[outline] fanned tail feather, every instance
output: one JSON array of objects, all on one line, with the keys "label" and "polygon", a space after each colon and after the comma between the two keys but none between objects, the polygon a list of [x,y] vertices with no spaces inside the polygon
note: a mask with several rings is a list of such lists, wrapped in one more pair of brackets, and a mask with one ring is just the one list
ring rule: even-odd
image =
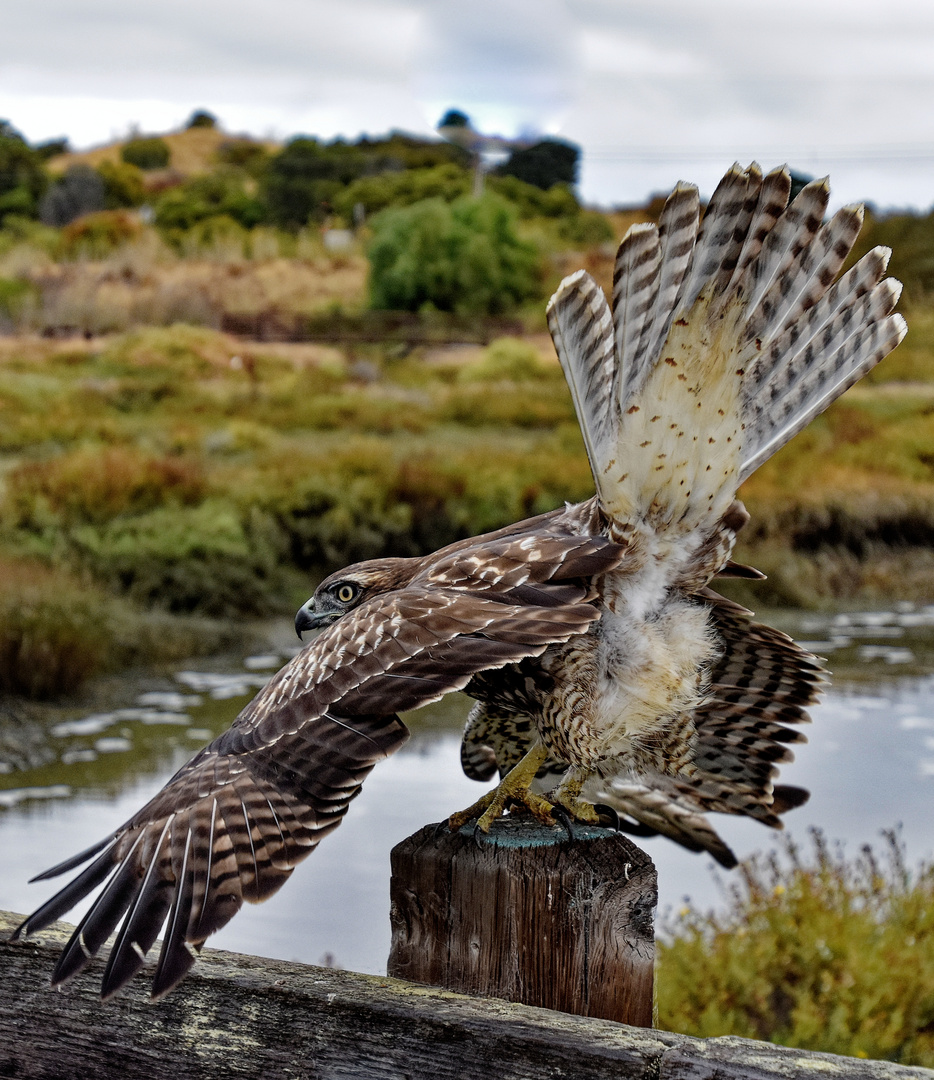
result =
[{"label": "fanned tail feather", "polygon": [[862,209],[847,206],[824,223],[830,190],[826,180],[811,182],[788,204],[790,177],[784,168],[764,176],[755,163],[746,170],[736,164],[717,186],[698,229],[696,189],[680,184],[669,198],[658,226],[635,226],[619,246],[611,310],[593,279],[581,271],[564,281],[548,306],[549,326],[578,411],[602,509],[623,532],[640,527],[706,536],[726,512],[740,483],[898,344],[906,330],[903,318],[892,313],[899,295],[898,283],[883,279],[887,253],[876,248],[833,284],[862,227]]}]

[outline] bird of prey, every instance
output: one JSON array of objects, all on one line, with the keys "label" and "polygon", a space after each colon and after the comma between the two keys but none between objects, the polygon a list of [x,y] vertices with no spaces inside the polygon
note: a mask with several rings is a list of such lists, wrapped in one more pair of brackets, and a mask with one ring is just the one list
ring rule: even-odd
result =
[{"label": "bird of prey", "polygon": [[[900,286],[884,276],[889,252],[877,247],[835,281],[861,227],[862,210],[849,206],[826,220],[827,182],[809,183],[789,205],[789,173],[733,166],[702,213],[696,187],[677,186],[657,223],[632,228],[618,250],[611,303],[586,272],[567,277],[548,306],[548,323],[573,397],[595,481],[595,497],[416,558],[387,558],[357,564],[326,578],[297,616],[296,627],[322,631],[267,684],[227,730],[182,767],[154,798],[110,837],[39,876],[48,878],[89,865],[23,923],[16,934],[42,929],[98,887],[102,888],[54,967],[53,986],[78,974],[116,929],[101,989],[108,998],[137,973],[165,925],[152,996],[166,993],[186,974],[203,942],[242,907],[270,896],[343,816],[371,768],[403,744],[407,731],[396,715],[461,689],[476,699],[465,736],[463,760],[470,775],[503,777],[476,805],[450,818],[453,827],[477,817],[480,830],[510,806],[525,805],[537,818],[595,820],[594,799],[614,805],[634,831],[661,832],[728,862],[731,856],[704,817],[711,810],[747,815],[773,826],[805,793],[772,782],[825,678],[818,660],[708,587],[716,574],[756,574],[730,561],[734,540],[747,515],[735,498],[740,483],[892,349],[906,332],[895,307]],[[534,782],[550,768],[558,785],[543,795]]]}]

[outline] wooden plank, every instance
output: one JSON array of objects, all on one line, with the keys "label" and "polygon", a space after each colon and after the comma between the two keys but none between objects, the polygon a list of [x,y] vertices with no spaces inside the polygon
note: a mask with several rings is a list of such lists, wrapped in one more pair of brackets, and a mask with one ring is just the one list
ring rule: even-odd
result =
[{"label": "wooden plank", "polygon": [[73,929],[60,923],[24,942],[9,943],[6,938],[23,917],[0,911],[0,1076],[47,1080],[129,1080],[266,1077],[287,1080],[569,1080],[785,1080],[818,1076],[832,1080],[934,1080],[934,1072],[891,1064],[808,1053],[740,1039],[701,1040],[490,999],[473,998],[395,980],[250,957],[208,949],[182,985],[162,1001],[150,1005],[140,979],[106,1005],[96,995],[104,963],[99,960],[61,993],[48,990],[48,979],[56,956]]},{"label": "wooden plank", "polygon": [[652,1024],[654,961],[654,911],[657,901],[656,874],[650,858],[627,838],[614,830],[576,826],[573,843],[564,830],[543,826],[528,818],[509,817],[495,821],[488,836],[466,827],[456,832],[429,825],[396,846],[392,852],[391,915],[393,934],[388,967],[390,975],[459,992],[497,998],[646,1027]]}]

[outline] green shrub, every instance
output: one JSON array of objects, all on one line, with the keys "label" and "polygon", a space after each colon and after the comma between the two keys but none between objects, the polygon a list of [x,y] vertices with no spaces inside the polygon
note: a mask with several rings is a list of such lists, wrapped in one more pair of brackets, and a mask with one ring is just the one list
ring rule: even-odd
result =
[{"label": "green shrub", "polygon": [[98,259],[104,258],[125,244],[139,237],[142,227],[137,217],[121,210],[105,210],[84,215],[71,222],[62,231],[61,253],[66,257],[82,256]]},{"label": "green shrub", "polygon": [[570,185],[576,184],[580,149],[576,145],[558,139],[545,139],[535,144],[514,150],[507,161],[496,171],[505,176],[513,176],[527,183],[546,190],[559,183]]},{"label": "green shrub", "polygon": [[430,199],[406,208],[386,210],[373,220],[374,235],[368,253],[371,265],[370,300],[372,308],[416,311],[428,306],[461,314],[501,314],[540,294],[541,278],[536,248],[518,238],[515,228],[515,214],[504,200],[490,193],[479,199],[463,198],[450,205],[439,199]]},{"label": "green shrub", "polygon": [[169,165],[170,157],[170,149],[167,143],[161,138],[156,136],[150,137],[141,136],[130,140],[121,148],[121,158],[123,162],[134,165],[143,170],[148,170],[164,168]]},{"label": "green shrub", "polygon": [[200,109],[193,112],[186,123],[185,127],[189,130],[195,128],[215,129],[217,126],[217,118],[211,113],[206,110]]},{"label": "green shrub", "polygon": [[37,530],[52,527],[57,529],[81,523],[102,523],[116,517],[138,514],[168,503],[184,505],[199,502],[205,493],[205,483],[199,464],[179,457],[150,455],[132,447],[118,445],[98,448],[81,448],[46,461],[22,464],[8,474],[2,507],[5,521],[18,529]]},{"label": "green shrub", "polygon": [[449,163],[425,169],[409,169],[398,172],[388,172],[355,180],[338,193],[334,200],[334,209],[348,221],[352,220],[357,204],[362,205],[369,216],[389,207],[407,206],[429,198],[441,198],[450,203],[470,192],[472,182],[469,172],[455,164]]},{"label": "green shrub", "polygon": [[536,380],[559,369],[547,366],[534,346],[520,339],[504,336],[493,341],[477,360],[465,365],[458,374],[458,381],[465,383],[497,381],[501,380],[518,381]]},{"label": "green shrub", "polygon": [[338,141],[327,145],[314,138],[300,136],[291,140],[280,153],[272,158],[265,173],[263,191],[274,223],[290,228],[300,227],[312,220],[322,221],[331,213],[334,200],[342,188],[367,171],[367,156],[360,148]]},{"label": "green shrub", "polygon": [[222,216],[233,220],[241,227],[249,229],[265,221],[268,215],[265,205],[246,190],[246,183],[242,174],[229,169],[220,169],[212,173],[200,176],[168,190],[161,196],[156,206],[155,224],[165,231],[184,231],[205,220]]},{"label": "green shrub", "polygon": [[7,121],[0,120],[0,224],[9,215],[36,216],[39,202],[48,182],[41,157]]},{"label": "green shrub", "polygon": [[579,212],[562,219],[559,225],[559,234],[561,238],[573,244],[583,247],[593,247],[603,244],[611,243],[616,239],[614,230],[604,214],[594,210],[580,210]]},{"label": "green shrub", "polygon": [[104,184],[105,207],[112,210],[136,207],[144,202],[146,195],[143,173],[139,167],[124,161],[118,162],[104,161],[98,166],[97,171]]},{"label": "green shrub", "polygon": [[193,612],[217,617],[245,614],[269,614],[288,592],[281,568],[284,541],[271,520],[257,511],[241,516],[232,506],[220,500],[209,500],[195,507],[160,507],[140,516],[115,518],[99,526],[85,525],[71,530],[70,539],[75,558],[103,584],[135,601],[174,612]]},{"label": "green shrub", "polygon": [[0,278],[0,325],[6,320],[15,325],[28,307],[38,299],[38,289],[29,282],[18,279]]},{"label": "green shrub", "polygon": [[515,206],[520,218],[527,219],[536,217],[555,218],[574,217],[580,210],[579,203],[570,185],[559,183],[545,190],[512,176],[502,176],[492,175],[486,179],[487,188],[507,199]]},{"label": "green shrub", "polygon": [[222,164],[242,169],[250,175],[255,177],[263,174],[271,158],[270,154],[262,144],[248,138],[227,140],[219,146],[217,153],[217,159]]},{"label": "green shrub", "polygon": [[814,834],[814,854],[804,855],[789,839],[782,856],[756,857],[740,865],[741,881],[726,893],[726,911],[706,914],[684,908],[658,941],[658,1026],[700,1037],[731,1035],[767,1040],[789,1046],[932,1067],[934,1063],[934,866],[924,865],[913,875],[907,870],[897,837],[887,834],[888,849],[882,859],[866,845],[854,860],[831,851],[819,832]]},{"label": "green shrub", "polygon": [[74,691],[85,679],[100,672],[106,666],[112,635],[109,601],[96,589],[83,585],[68,573],[46,567],[40,563],[0,556],[0,692],[36,698],[47,698]]}]

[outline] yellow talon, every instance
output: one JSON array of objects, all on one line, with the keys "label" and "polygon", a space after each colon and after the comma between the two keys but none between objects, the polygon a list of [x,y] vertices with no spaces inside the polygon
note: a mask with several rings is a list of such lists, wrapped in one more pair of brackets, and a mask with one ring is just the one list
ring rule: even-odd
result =
[{"label": "yellow talon", "polygon": [[551,795],[553,803],[564,808],[572,818],[587,824],[596,825],[600,823],[599,816],[593,804],[580,798],[583,787],[589,777],[588,771],[572,767],[565,776],[555,791]]},{"label": "yellow talon", "polygon": [[509,801],[518,803],[526,807],[536,819],[545,824],[556,824],[551,814],[552,804],[542,797],[532,792],[529,788],[539,769],[549,755],[542,743],[537,743],[500,782],[497,787],[483,796],[467,809],[451,815],[448,820],[450,830],[455,830],[477,817],[477,828],[486,833],[497,818],[503,814]]}]

